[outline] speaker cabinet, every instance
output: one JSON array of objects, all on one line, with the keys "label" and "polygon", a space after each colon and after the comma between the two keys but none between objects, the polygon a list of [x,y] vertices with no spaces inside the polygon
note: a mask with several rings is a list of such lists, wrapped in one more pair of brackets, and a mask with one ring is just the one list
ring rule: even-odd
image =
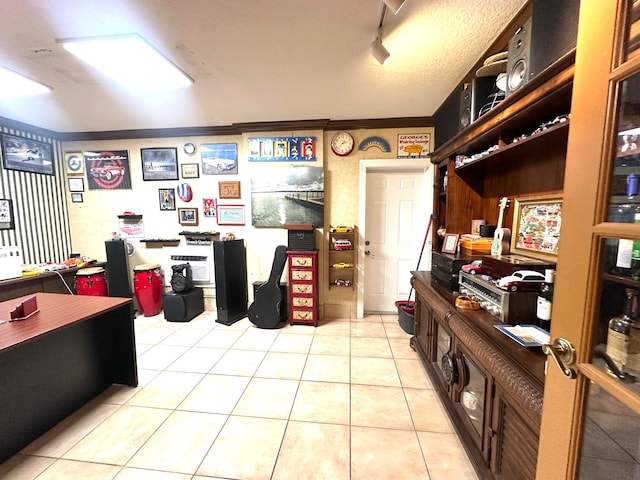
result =
[{"label": "speaker cabinet", "polygon": [[164,316],[167,321],[174,322],[188,322],[204,311],[204,297],[202,289],[197,287],[183,292],[171,292],[164,295],[163,300],[163,306]]},{"label": "speaker cabinet", "polygon": [[216,322],[229,325],[247,316],[248,297],[247,288],[247,278],[246,255],[244,240],[214,241],[213,247],[214,251],[214,264],[217,312],[218,316]]},{"label": "speaker cabinet", "polygon": [[532,20],[531,17],[519,28],[509,42],[508,50],[507,71],[506,94],[509,95],[522,86],[529,80],[531,50],[532,40],[531,36]]},{"label": "speaker cabinet", "polygon": [[509,42],[507,69],[507,95],[512,93],[576,47],[579,9],[580,0],[534,0],[532,6],[532,16],[516,33]]},{"label": "speaker cabinet", "polygon": [[460,111],[460,93],[457,87],[456,89],[445,101],[438,109],[433,116],[434,122],[434,148],[438,148],[447,142],[447,141],[458,133],[460,129],[459,125]]},{"label": "speaker cabinet", "polygon": [[491,94],[493,93],[495,85],[495,77],[490,76],[486,77],[476,77],[469,83],[463,85],[460,98],[459,129],[465,128],[479,118],[481,109],[489,100]]},{"label": "speaker cabinet", "polygon": [[125,240],[122,239],[106,240],[105,244],[107,267],[107,274],[108,294],[112,297],[132,297],[132,291],[131,282],[129,274],[129,265]]}]

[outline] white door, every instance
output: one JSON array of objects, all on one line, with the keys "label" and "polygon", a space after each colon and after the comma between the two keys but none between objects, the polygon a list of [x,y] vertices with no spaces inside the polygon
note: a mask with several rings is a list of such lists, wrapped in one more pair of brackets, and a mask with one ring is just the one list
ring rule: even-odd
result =
[{"label": "white door", "polygon": [[[429,219],[432,213],[426,186],[426,176],[424,170],[402,171],[369,171],[366,176],[366,198],[365,229],[361,236],[364,241],[364,312],[398,313],[394,302],[398,300],[408,300],[411,288],[410,281],[410,271],[415,270],[424,240]],[[430,242],[427,242],[421,263],[421,270],[430,262]]]}]

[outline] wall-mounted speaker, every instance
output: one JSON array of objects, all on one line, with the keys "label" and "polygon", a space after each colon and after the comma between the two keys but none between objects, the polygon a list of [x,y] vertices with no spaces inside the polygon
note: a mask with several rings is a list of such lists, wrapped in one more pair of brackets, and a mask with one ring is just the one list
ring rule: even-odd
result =
[{"label": "wall-mounted speaker", "polygon": [[434,148],[438,148],[447,142],[451,138],[459,132],[460,128],[459,124],[460,110],[460,93],[457,87],[436,111],[433,117],[434,123]]},{"label": "wall-mounted speaker", "polygon": [[459,129],[465,128],[479,118],[481,109],[487,102],[495,89],[495,77],[491,76],[485,77],[476,77],[470,83],[463,84],[460,98]]},{"label": "wall-mounted speaker", "polygon": [[506,95],[508,95],[524,85],[529,79],[531,50],[532,42],[531,32],[532,26],[532,19],[530,18],[519,28],[509,42],[508,49],[507,70]]}]

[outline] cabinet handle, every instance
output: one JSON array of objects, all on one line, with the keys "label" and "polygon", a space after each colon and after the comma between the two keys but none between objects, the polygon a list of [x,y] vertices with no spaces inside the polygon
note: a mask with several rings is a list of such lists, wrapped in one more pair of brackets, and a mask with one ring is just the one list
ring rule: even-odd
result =
[{"label": "cabinet handle", "polygon": [[576,370],[567,366],[573,364],[575,360],[575,349],[569,341],[563,338],[556,338],[552,344],[543,344],[542,347],[543,353],[552,357],[558,367],[564,375],[571,379],[577,378],[577,374]]}]

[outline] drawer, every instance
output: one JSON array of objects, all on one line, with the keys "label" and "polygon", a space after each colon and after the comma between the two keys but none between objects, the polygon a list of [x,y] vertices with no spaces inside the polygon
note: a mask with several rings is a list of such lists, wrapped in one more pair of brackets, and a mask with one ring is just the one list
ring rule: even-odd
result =
[{"label": "drawer", "polygon": [[310,322],[314,320],[314,312],[310,310],[299,309],[297,308],[292,308],[292,320],[296,321],[310,321]]},{"label": "drawer", "polygon": [[309,268],[313,267],[314,261],[313,263],[314,257],[310,256],[290,256],[290,263],[291,267],[305,267]]},{"label": "drawer", "polygon": [[313,306],[313,297],[298,297],[294,296],[292,300],[292,303],[293,307],[307,307],[312,308]]},{"label": "drawer", "polygon": [[293,283],[291,287],[292,294],[313,294],[314,288],[313,289],[313,284],[305,283]]},{"label": "drawer", "polygon": [[290,273],[292,281],[293,280],[301,280],[312,281],[314,278],[314,272],[310,270],[292,270]]}]

